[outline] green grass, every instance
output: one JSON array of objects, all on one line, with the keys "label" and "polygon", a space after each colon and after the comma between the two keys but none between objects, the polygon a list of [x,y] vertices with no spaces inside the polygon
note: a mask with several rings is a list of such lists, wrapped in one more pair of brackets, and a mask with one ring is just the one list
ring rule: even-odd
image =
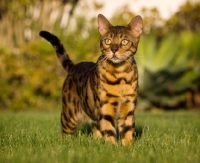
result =
[{"label": "green grass", "polygon": [[155,163],[189,163],[187,162],[196,163],[200,162],[200,112],[172,112],[152,113],[148,112],[140,113],[136,113],[137,139],[132,145],[125,147],[120,145],[116,146],[106,143],[102,140],[93,139],[83,125],[74,136],[61,139],[60,130],[60,111],[42,111],[16,112],[6,111],[4,112],[0,112],[0,163],[18,163],[22,162],[33,163],[82,163],[124,163],[128,162]]}]

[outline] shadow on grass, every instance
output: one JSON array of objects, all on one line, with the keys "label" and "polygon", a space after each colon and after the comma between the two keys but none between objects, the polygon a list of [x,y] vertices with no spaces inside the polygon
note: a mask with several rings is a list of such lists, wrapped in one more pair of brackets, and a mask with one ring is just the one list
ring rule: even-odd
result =
[{"label": "shadow on grass", "polygon": [[140,139],[142,136],[143,131],[143,127],[141,126],[136,126],[135,130],[136,134],[135,137],[136,135],[136,141]]},{"label": "shadow on grass", "polygon": [[84,135],[87,135],[88,136],[92,134],[91,126],[90,123],[84,122],[81,124],[80,125],[76,130],[74,134],[75,135],[79,134],[80,133]]},{"label": "shadow on grass", "polygon": [[[78,135],[80,133],[84,135],[88,135],[86,136],[92,135],[91,125],[90,124],[85,122],[86,123],[83,123],[79,126],[75,132],[75,135]],[[142,137],[143,127],[141,126],[136,126],[135,130],[136,134],[135,137],[136,135],[136,139],[135,139],[136,141],[140,139]],[[119,134],[118,127],[117,129],[117,135],[120,135]],[[119,136],[118,136],[118,140],[119,138]]]}]

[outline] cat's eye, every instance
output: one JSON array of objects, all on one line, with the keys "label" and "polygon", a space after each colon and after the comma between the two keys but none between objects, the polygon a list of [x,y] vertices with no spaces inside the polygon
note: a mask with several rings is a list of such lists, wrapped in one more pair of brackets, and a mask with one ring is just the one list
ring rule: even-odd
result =
[{"label": "cat's eye", "polygon": [[122,40],[121,44],[123,45],[127,45],[128,44],[128,40],[124,40],[126,39]]},{"label": "cat's eye", "polygon": [[110,39],[106,39],[105,42],[107,45],[111,44],[111,40]]}]

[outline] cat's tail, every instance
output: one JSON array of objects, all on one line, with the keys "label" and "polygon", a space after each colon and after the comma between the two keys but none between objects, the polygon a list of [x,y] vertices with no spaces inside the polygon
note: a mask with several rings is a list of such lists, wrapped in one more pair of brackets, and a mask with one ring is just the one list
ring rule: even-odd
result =
[{"label": "cat's tail", "polygon": [[63,45],[57,36],[54,35],[46,31],[40,31],[40,36],[44,38],[51,43],[55,50],[58,58],[59,58],[60,61],[65,70],[68,72],[68,71],[70,68],[71,67],[74,65],[72,61],[70,59]]}]

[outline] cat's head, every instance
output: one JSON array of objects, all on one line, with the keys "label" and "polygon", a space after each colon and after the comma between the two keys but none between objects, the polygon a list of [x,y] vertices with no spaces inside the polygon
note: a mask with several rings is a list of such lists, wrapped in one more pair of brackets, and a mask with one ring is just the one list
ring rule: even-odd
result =
[{"label": "cat's head", "polygon": [[103,56],[104,54],[107,58],[107,59],[113,63],[120,63],[131,57],[136,53],[138,44],[139,43],[139,39],[142,32],[143,22],[141,17],[137,16],[131,20],[131,22],[126,26],[114,26],[110,24],[110,23],[103,15],[99,14],[98,17],[98,27],[100,35],[100,45]]}]

